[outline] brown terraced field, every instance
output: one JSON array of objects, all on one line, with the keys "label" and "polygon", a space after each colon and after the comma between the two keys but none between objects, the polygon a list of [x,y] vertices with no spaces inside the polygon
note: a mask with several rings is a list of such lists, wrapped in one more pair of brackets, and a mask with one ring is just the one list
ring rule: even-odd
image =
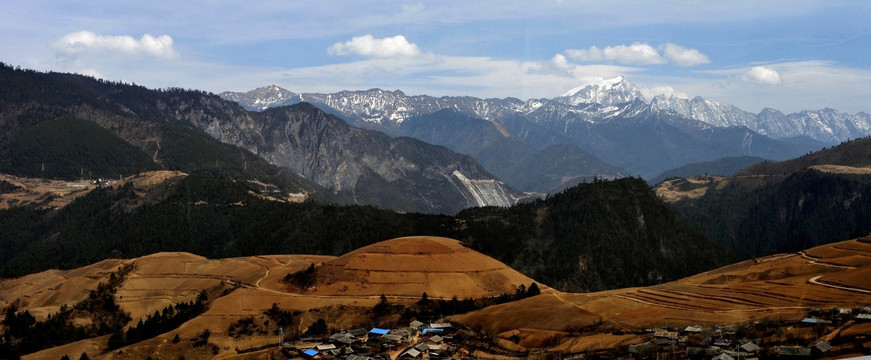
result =
[{"label": "brown terraced field", "polygon": [[[53,270],[0,282],[0,309],[14,302],[42,320],[65,304],[70,305],[87,297],[89,291],[108,278],[109,274],[126,264],[132,264],[134,269],[118,289],[115,301],[133,317],[132,325],[168,305],[194,300],[203,289],[214,299],[205,313],[171,332],[112,353],[103,353],[108,336],[78,342],[28,355],[25,359],[58,359],[64,355],[77,356],[85,351],[93,358],[176,358],[183,353],[186,359],[229,357],[236,354],[235,348],[248,348],[275,343],[278,338],[273,334],[255,334],[241,339],[229,337],[227,330],[232,322],[251,316],[262,323],[264,312],[275,304],[283,309],[301,312],[298,328],[288,330],[301,332],[319,318],[325,318],[333,329],[359,327],[383,294],[393,303],[410,303],[418,300],[425,291],[433,298],[482,297],[514,292],[519,284],[529,286],[532,280],[495,260],[464,247],[456,240],[433,237],[412,237],[385,241],[338,257],[306,255],[277,255],[213,260],[188,253],[160,253],[129,260],[107,260],[84,268],[67,271]],[[311,264],[320,265],[318,284],[302,293],[282,281],[286,275],[307,269]],[[206,329],[211,331],[210,343],[218,345],[218,354],[192,348],[188,340],[175,345],[170,341],[177,333],[183,339],[191,339]],[[553,291],[543,286],[543,291]]]},{"label": "brown terraced field", "polygon": [[[586,325],[612,329],[615,333],[641,330],[656,327],[682,328],[691,325],[737,324],[770,319],[801,320],[812,308],[829,309],[833,307],[855,308],[871,305],[871,238],[863,238],[814,248],[798,254],[782,254],[738,263],[677,281],[652,287],[623,289],[589,294],[567,294],[554,292],[516,302],[491,307],[475,312],[455,317],[455,321],[475,327],[485,329],[504,338],[519,336],[521,344],[536,347],[546,344],[525,339],[523,333],[536,334],[532,337],[540,340],[542,331],[550,331],[559,344],[551,347],[573,352],[582,352],[591,349],[578,336],[566,335],[566,331]],[[548,318],[557,318],[561,321],[541,321]],[[512,321],[496,320],[509,317]]]},{"label": "brown terraced field", "polygon": [[[0,308],[14,302],[42,320],[65,304],[69,305],[88,297],[88,292],[123,265],[133,265],[133,269],[118,289],[115,301],[134,318],[131,325],[168,305],[191,301],[204,289],[212,300],[208,310],[175,330],[113,352],[104,353],[108,335],[29,354],[26,359],[58,359],[64,355],[76,356],[86,351],[93,358],[175,358],[183,354],[188,359],[237,357],[236,350],[274,344],[276,327],[265,322],[264,312],[275,304],[282,309],[297,311],[299,320],[289,332],[300,332],[320,317],[328,321],[331,328],[340,329],[371,325],[366,322],[382,293],[393,303],[415,303],[424,291],[432,298],[486,297],[513,291],[521,284],[528,285],[533,281],[499,262],[462,246],[455,240],[430,237],[411,237],[391,240],[365,247],[340,257],[301,255],[277,255],[213,260],[187,253],[161,253],[130,260],[108,260],[83,268],[66,271],[53,270],[0,282]],[[680,328],[690,325],[740,324],[760,320],[801,320],[811,308],[862,307],[871,304],[871,237],[813,248],[797,254],[782,254],[746,261],[662,285],[583,294],[562,293],[543,286],[541,295],[452,317],[451,321],[491,334],[495,343],[509,350],[547,349],[571,354],[620,347],[645,341],[636,331],[656,327]],[[318,265],[317,280],[309,289],[299,289],[283,281],[286,275],[305,270],[312,264]],[[266,330],[243,337],[230,337],[228,327],[246,316],[256,320]],[[214,349],[193,348],[191,339],[209,328]],[[838,330],[844,335],[868,330],[868,323],[851,323]],[[171,340],[177,333],[184,340],[175,345]]]},{"label": "brown terraced field", "polygon": [[409,237],[395,239],[364,247],[327,262],[319,269],[318,284],[310,293],[320,295],[359,295],[370,296],[382,294],[418,298],[425,292],[432,298],[450,299],[455,296],[460,299],[489,297],[514,292],[520,284],[528,286],[535,281],[500,262],[463,246],[456,240],[434,237]]}]

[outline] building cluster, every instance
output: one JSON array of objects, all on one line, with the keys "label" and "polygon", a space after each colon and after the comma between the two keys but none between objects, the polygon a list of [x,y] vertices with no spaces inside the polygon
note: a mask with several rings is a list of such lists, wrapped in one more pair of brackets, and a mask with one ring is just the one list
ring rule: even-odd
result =
[{"label": "building cluster", "polygon": [[[821,339],[814,340],[803,346],[775,344],[767,344],[761,339],[736,339],[737,328],[734,324],[704,329],[700,326],[690,326],[672,331],[665,329],[649,329],[645,332],[652,334],[651,340],[642,343],[629,346],[628,351],[633,358],[644,359],[661,358],[664,353],[670,358],[682,358],[704,360],[730,360],[768,358],[774,357],[786,359],[810,359],[827,357],[834,346],[828,341]],[[810,316],[798,321],[789,322],[786,326],[799,328],[830,325],[834,322],[841,323],[852,321],[859,323],[864,322],[871,322],[871,306],[860,309],[833,308],[829,311],[822,311],[818,309],[811,309],[811,314],[822,315],[830,319],[822,318],[818,316]],[[747,328],[762,325],[758,322]],[[696,340],[703,337],[701,341]]]},{"label": "building cluster", "polygon": [[447,359],[469,355],[467,350],[453,343],[454,326],[449,323],[432,323],[426,324],[419,321],[412,321],[408,327],[392,329],[373,328],[368,330],[362,328],[335,333],[326,338],[320,339],[306,338],[292,344],[281,340],[280,344],[283,350],[290,355],[297,355],[312,359],[368,360],[413,359]]}]

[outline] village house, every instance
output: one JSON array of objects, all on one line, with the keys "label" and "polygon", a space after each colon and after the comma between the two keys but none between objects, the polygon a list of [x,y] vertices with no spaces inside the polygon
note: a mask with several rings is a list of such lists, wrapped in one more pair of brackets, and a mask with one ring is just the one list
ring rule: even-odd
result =
[{"label": "village house", "polygon": [[777,349],[778,357],[783,358],[794,358],[796,359],[807,358],[811,356],[811,349],[798,346],[778,346]]},{"label": "village house", "polygon": [[739,345],[739,349],[744,351],[748,353],[756,353],[760,351],[761,349],[759,346],[752,342],[748,341],[749,342],[746,342],[740,346]]},{"label": "village house", "polygon": [[421,353],[421,352],[413,348],[406,351],[401,355],[400,354],[400,358],[416,358],[420,357]]}]

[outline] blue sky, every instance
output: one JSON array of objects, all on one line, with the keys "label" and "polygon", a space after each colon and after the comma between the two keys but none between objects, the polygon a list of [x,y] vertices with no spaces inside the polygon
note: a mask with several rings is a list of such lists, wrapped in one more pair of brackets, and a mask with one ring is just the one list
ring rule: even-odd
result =
[{"label": "blue sky", "polygon": [[832,107],[845,112],[871,111],[871,2],[863,1],[550,1],[323,1],[317,2],[283,1],[242,2],[238,1],[7,1],[0,15],[0,61],[31,69],[73,72],[153,87],[181,87],[217,92],[228,90],[245,91],[272,83],[297,92],[328,92],[374,88],[399,89],[409,94],[534,98],[553,97],[575,87],[621,74],[648,95],[669,94],[684,97],[698,96],[731,103],[754,113],[767,106],[787,112]]}]

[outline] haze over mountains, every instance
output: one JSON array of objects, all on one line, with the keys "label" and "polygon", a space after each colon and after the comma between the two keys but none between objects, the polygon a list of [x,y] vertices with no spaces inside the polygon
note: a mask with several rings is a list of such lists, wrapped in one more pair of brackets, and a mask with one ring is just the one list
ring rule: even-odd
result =
[{"label": "haze over mountains", "polygon": [[[591,155],[617,167],[599,167],[563,176],[577,180],[599,175],[604,177],[635,175],[650,178],[670,169],[696,162],[710,161],[729,156],[753,156],[782,161],[844,140],[871,135],[871,117],[866,113],[844,114],[830,108],[785,115],[768,107],[758,114],[746,112],[734,106],[698,97],[691,99],[657,96],[648,102],[634,85],[621,76],[600,83],[573,89],[554,99],[482,99],[471,97],[432,97],[423,95],[407,96],[403,92],[376,89],[325,94],[295,93],[273,85],[243,93],[223,92],[220,97],[238,102],[250,110],[261,110],[307,101],[330,113],[336,114],[353,125],[378,130],[394,136],[410,136],[450,147],[456,151],[478,157],[491,148],[497,132],[505,138],[521,142],[534,149],[542,149],[557,144],[572,144],[578,149],[563,149],[567,155],[589,159]],[[417,132],[414,119],[427,116],[429,122],[435,122],[434,118],[458,118],[450,112],[460,113],[468,117],[465,122],[486,121],[488,126],[477,126],[477,140],[458,143],[456,134],[447,129],[432,129],[425,133]],[[504,178],[504,166],[497,161],[488,162],[479,158],[488,170]],[[548,191],[547,186],[520,187],[525,190]]]}]

